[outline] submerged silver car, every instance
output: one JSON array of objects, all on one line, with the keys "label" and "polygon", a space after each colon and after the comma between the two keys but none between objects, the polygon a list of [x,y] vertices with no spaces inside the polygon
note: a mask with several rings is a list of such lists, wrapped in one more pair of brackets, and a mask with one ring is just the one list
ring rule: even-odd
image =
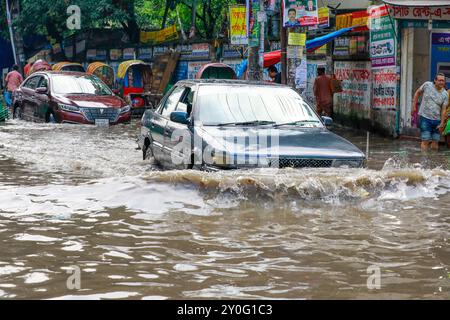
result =
[{"label": "submerged silver car", "polygon": [[292,168],[313,167],[363,167],[365,155],[353,144],[328,130],[325,124],[331,124],[332,120],[326,117],[319,117],[297,92],[286,86],[264,83],[230,80],[202,80],[180,81],[166,94],[156,109],[146,111],[141,120],[142,125],[138,143],[143,153],[144,159],[151,156],[165,168],[232,169],[261,167]]}]

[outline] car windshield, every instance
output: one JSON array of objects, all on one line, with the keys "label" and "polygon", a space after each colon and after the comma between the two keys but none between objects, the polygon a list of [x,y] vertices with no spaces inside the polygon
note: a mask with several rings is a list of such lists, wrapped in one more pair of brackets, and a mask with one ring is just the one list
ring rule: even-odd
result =
[{"label": "car windshield", "polygon": [[323,126],[321,121],[309,105],[293,90],[289,88],[265,86],[230,86],[204,85],[199,88],[196,113],[196,120],[205,125],[272,125],[279,126],[284,125],[319,126]]},{"label": "car windshield", "polygon": [[112,95],[112,92],[101,80],[94,76],[85,76],[63,75],[57,75],[52,77],[52,91],[57,94],[81,94],[104,95]]}]

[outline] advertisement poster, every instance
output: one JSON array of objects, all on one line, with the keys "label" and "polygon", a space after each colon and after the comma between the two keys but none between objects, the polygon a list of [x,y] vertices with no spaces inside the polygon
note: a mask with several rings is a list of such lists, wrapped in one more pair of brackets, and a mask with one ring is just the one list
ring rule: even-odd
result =
[{"label": "advertisement poster", "polygon": [[248,45],[252,47],[259,45],[260,35],[260,29],[259,24],[257,21],[257,14],[259,10],[259,0],[247,0],[246,10],[247,16],[247,31]]},{"label": "advertisement poster", "polygon": [[234,5],[229,7],[230,21],[230,40],[231,44],[236,45],[246,45],[248,42],[247,37],[246,14],[246,7],[243,5]]},{"label": "advertisement poster", "polygon": [[386,69],[378,69],[372,71],[373,81],[373,98],[372,107],[375,109],[387,109],[396,110],[396,101],[397,79],[396,68],[388,68]]},{"label": "advertisement poster", "polygon": [[353,111],[363,111],[364,115],[368,118],[371,102],[371,65],[370,61],[336,61],[334,64],[334,72],[337,79],[342,81],[343,92],[334,95],[334,106],[338,109],[337,111],[344,114],[348,114]]},{"label": "advertisement poster", "polygon": [[370,18],[370,54],[372,62],[372,68],[375,69],[379,68],[396,67],[396,52],[395,33],[392,27],[392,21],[389,16],[389,13],[385,5],[377,6],[369,8]]},{"label": "advertisement poster", "polygon": [[97,55],[96,51],[98,50],[95,49],[88,49],[86,53],[86,59],[91,60],[92,60],[96,59],[96,55]]},{"label": "advertisement poster", "polygon": [[133,48],[125,48],[127,49],[123,49],[123,59],[126,60],[130,60],[135,59],[135,49]]},{"label": "advertisement poster", "polygon": [[329,7],[322,7],[318,9],[318,27],[323,28],[328,28],[330,25],[329,21],[330,19]]},{"label": "advertisement poster", "polygon": [[295,88],[300,89],[306,89],[307,85],[307,60],[308,59],[304,58],[299,66],[297,66],[295,76]]},{"label": "advertisement poster", "polygon": [[437,73],[443,73],[446,78],[446,84],[447,88],[450,88],[450,32],[445,33],[443,32],[433,32],[432,37],[431,58],[430,79],[434,79]]},{"label": "advertisement poster", "polygon": [[204,58],[209,58],[210,54],[210,45],[207,43],[201,43],[197,44],[192,44],[192,57],[199,58],[199,57]]},{"label": "advertisement poster", "polygon": [[299,33],[289,32],[288,39],[288,45],[297,46],[305,46],[306,44],[306,33]]},{"label": "advertisement poster", "polygon": [[115,61],[120,60],[122,57],[122,50],[120,49],[110,49],[110,60]]},{"label": "advertisement poster", "polygon": [[202,67],[207,64],[211,62],[208,61],[201,61],[197,62],[189,62],[188,65],[188,73],[187,75],[188,79],[195,79],[195,77],[198,72],[201,68]]},{"label": "advertisement poster", "polygon": [[284,12],[283,20],[283,24],[285,27],[308,26],[316,26],[318,23],[318,13],[317,0],[283,0]]},{"label": "advertisement poster", "polygon": [[140,48],[139,50],[139,54],[138,59],[147,60],[151,59],[153,55],[152,48]]}]

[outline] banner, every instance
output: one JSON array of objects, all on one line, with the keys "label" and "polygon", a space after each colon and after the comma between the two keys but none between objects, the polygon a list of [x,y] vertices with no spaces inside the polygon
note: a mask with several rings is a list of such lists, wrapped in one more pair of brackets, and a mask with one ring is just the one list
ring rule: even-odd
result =
[{"label": "banner", "polygon": [[248,42],[247,36],[246,15],[246,7],[242,5],[234,5],[229,7],[230,21],[230,40],[231,44],[236,45],[246,45]]},{"label": "banner", "polygon": [[170,41],[176,40],[180,37],[178,37],[178,33],[176,28],[176,24],[166,28],[158,31],[141,31],[140,34],[140,41],[141,43],[150,44],[155,44]]},{"label": "banner", "polygon": [[259,46],[260,36],[260,26],[257,20],[257,14],[259,11],[259,0],[247,0],[246,3],[247,26],[246,31],[247,29],[248,46],[254,47]]},{"label": "banner", "polygon": [[285,27],[308,26],[316,26],[318,23],[318,13],[317,0],[282,0],[283,5],[284,7],[283,24]]},{"label": "banner", "polygon": [[375,109],[387,109],[396,110],[396,101],[397,79],[396,68],[385,68],[383,69],[372,70],[373,78],[373,98],[372,107]]},{"label": "banner", "polygon": [[387,8],[384,4],[379,6],[374,6],[369,8],[370,18],[370,54],[372,62],[372,69],[391,67],[396,67],[396,47],[395,34]]},{"label": "banner", "polygon": [[396,6],[388,8],[395,19],[412,19],[435,20],[450,20],[450,6],[443,6],[439,7],[435,6],[431,7],[418,7]]}]

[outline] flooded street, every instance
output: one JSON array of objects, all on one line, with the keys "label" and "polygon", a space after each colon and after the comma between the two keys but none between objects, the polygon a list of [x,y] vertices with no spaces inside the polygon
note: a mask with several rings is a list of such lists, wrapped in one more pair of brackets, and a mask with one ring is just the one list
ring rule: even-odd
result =
[{"label": "flooded street", "polygon": [[[269,169],[212,173],[189,171],[162,171],[152,165],[150,160],[144,161],[135,141],[139,129],[137,123],[104,129],[81,125],[39,124],[16,121],[0,124],[0,298],[68,298],[197,299],[201,298],[270,299],[409,299],[413,298],[450,299],[450,150],[421,154],[419,143],[371,137],[370,159],[366,169]],[[368,290],[367,284],[370,266],[380,267],[381,289]],[[66,285],[74,266],[81,269],[81,290],[72,290]],[[337,132],[365,151],[367,137],[341,130]]]}]

